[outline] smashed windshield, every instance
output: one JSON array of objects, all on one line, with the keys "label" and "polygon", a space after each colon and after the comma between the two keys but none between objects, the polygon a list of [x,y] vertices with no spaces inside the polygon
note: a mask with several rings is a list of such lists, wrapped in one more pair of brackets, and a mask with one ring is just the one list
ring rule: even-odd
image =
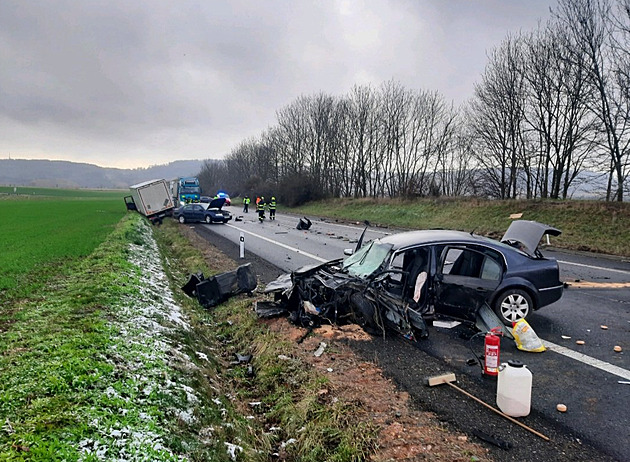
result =
[{"label": "smashed windshield", "polygon": [[362,248],[351,256],[344,260],[342,268],[348,271],[349,274],[353,276],[364,277],[369,275],[379,268],[389,253],[392,247],[392,244],[383,244],[377,241],[373,241]]}]

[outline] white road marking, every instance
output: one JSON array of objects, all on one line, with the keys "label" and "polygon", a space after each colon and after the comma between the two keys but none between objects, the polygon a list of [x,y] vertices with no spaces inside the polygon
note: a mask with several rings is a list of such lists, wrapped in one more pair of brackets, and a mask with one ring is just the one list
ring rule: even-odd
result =
[{"label": "white road marking", "polygon": [[568,357],[583,363],[602,370],[611,374],[630,380],[630,371],[586,355],[556,344],[546,340],[543,340],[545,346],[551,350]]},{"label": "white road marking", "polygon": [[[585,364],[591,366],[620,377],[630,380],[630,371],[586,355],[556,344],[547,340],[542,339],[546,347],[550,350],[568,357]],[[227,224],[225,225],[286,249],[308,257],[320,262],[330,261],[306,252],[305,252],[272,239],[267,238],[263,236],[233,225]],[[587,266],[589,265],[575,264],[579,266]],[[614,271],[625,272],[620,270],[610,270]],[[562,262],[566,264],[571,262]]]},{"label": "white road marking", "polygon": [[308,257],[320,262],[326,262],[330,260],[324,259],[315,255],[305,252],[297,248],[293,247],[287,245],[272,239],[270,239],[260,235],[236,226],[228,224],[224,225],[230,227],[244,233],[251,235],[268,242],[286,249]]},{"label": "white road marking", "polygon": [[630,275],[630,271],[615,269],[595,266],[565,261],[557,260],[558,262],[559,263],[576,266],[582,267],[599,270],[613,272],[615,272],[623,274]]}]

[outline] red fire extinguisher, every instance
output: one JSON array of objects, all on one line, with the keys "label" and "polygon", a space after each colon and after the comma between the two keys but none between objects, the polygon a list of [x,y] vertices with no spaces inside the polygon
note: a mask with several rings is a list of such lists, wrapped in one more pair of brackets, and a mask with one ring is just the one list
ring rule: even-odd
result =
[{"label": "red fire extinguisher", "polygon": [[484,344],[484,365],[483,374],[491,376],[498,376],[500,349],[500,343],[501,327],[495,327],[486,333]]}]

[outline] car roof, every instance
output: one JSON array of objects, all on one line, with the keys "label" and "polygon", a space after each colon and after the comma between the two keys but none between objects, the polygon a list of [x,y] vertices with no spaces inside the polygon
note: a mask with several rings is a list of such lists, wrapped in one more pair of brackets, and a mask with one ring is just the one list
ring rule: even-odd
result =
[{"label": "car roof", "polygon": [[460,243],[493,244],[501,245],[498,241],[494,241],[485,237],[462,231],[435,229],[430,230],[419,230],[403,232],[390,235],[380,239],[382,243],[392,244],[394,250],[422,244],[449,243],[455,242]]}]

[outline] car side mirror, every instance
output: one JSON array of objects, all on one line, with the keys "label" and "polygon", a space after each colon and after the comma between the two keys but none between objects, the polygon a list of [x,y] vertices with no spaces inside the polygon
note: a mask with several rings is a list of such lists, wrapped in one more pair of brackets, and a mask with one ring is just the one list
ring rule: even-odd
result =
[{"label": "car side mirror", "polygon": [[345,248],[343,252],[345,256],[350,256],[354,254],[354,250],[350,248]]}]

